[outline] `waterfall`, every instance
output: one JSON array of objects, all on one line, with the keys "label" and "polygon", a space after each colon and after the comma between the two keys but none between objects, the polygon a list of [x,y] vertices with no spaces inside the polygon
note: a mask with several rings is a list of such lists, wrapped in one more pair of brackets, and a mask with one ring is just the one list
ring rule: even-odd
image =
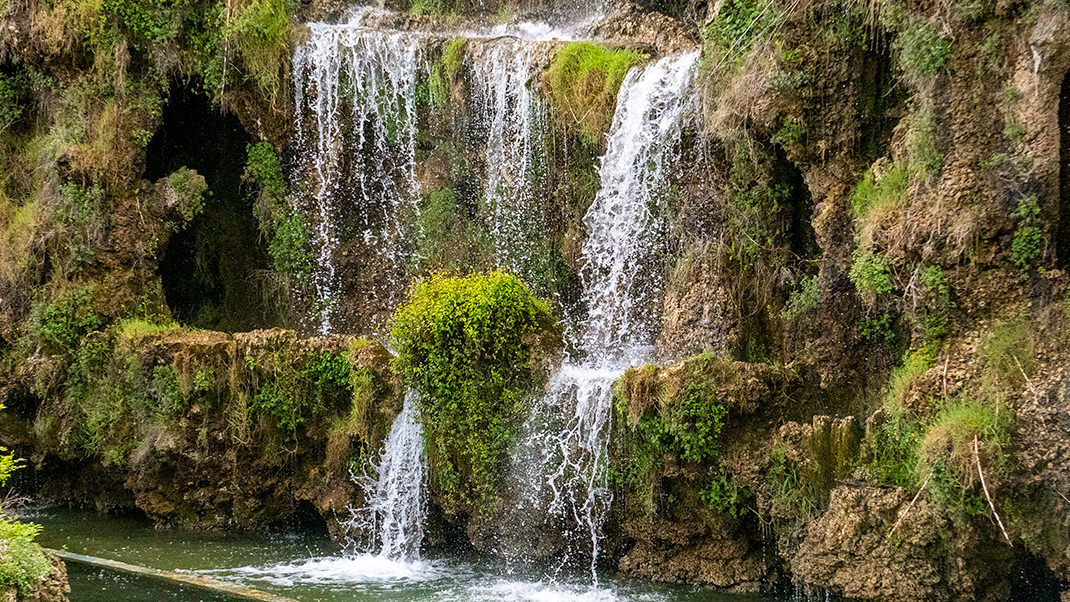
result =
[{"label": "waterfall", "polygon": [[581,273],[589,318],[580,326],[578,362],[569,358],[551,380],[547,393],[536,405],[528,448],[542,457],[528,465],[544,472],[529,479],[532,484],[529,502],[537,505],[548,498],[548,511],[568,524],[570,545],[579,542],[590,555],[593,577],[599,551],[600,529],[612,497],[607,485],[608,460],[606,453],[612,413],[612,383],[629,367],[649,360],[656,335],[660,278],[642,276],[659,272],[642,268],[658,260],[660,231],[656,211],[667,184],[666,174],[675,165],[683,123],[693,108],[686,95],[698,57],[698,51],[665,58],[645,68],[632,68],[622,84],[605,155],[599,169],[601,188],[584,219],[588,235],[583,250],[586,265]]},{"label": "waterfall", "polygon": [[362,553],[372,554],[391,559],[411,559],[418,556],[424,533],[423,528],[426,511],[424,492],[428,469],[424,453],[424,441],[421,427],[416,419],[417,405],[416,393],[410,391],[406,396],[402,412],[395,418],[377,466],[373,465],[374,476],[366,473],[354,478],[365,493],[366,499],[364,507],[350,510],[352,518],[346,525],[348,532],[356,534],[358,538],[351,541],[351,547]]},{"label": "waterfall", "polygon": [[468,59],[472,73],[474,93],[479,119],[476,130],[486,139],[485,147],[486,179],[484,198],[490,232],[494,240],[497,263],[524,276],[526,264],[533,256],[540,218],[533,188],[535,182],[534,165],[542,138],[546,133],[545,107],[528,85],[542,69],[542,59],[547,55],[547,44],[513,37],[504,37],[472,45]]},{"label": "waterfall", "polygon": [[314,221],[315,267],[313,281],[319,313],[319,331],[330,333],[338,286],[334,255],[340,242],[336,226],[341,210],[355,211],[364,248],[372,250],[381,273],[370,279],[375,283],[366,302],[370,307],[391,307],[405,267],[405,249],[411,236],[405,230],[404,211],[414,211],[419,188],[416,178],[417,77],[422,66],[420,38],[414,33],[371,29],[361,24],[368,10],[357,12],[346,25],[310,24],[308,39],[296,49],[292,65],[295,93],[297,148],[302,149],[301,165],[312,181],[308,202]]}]

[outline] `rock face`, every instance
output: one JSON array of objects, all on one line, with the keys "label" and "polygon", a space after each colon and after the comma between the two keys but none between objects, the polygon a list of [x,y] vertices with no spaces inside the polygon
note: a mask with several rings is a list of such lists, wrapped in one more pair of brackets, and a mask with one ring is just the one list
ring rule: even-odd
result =
[{"label": "rock face", "polygon": [[906,491],[842,486],[833,490],[828,508],[824,514],[809,524],[797,551],[789,561],[793,578],[803,583],[818,585],[851,599],[944,600],[948,599],[1001,600],[1007,597],[1006,582],[995,572],[976,571],[976,566],[1000,566],[1012,563],[1013,549],[997,540],[998,531],[957,534],[926,500],[908,509],[911,496]]},{"label": "rock face", "polygon": [[[92,367],[103,379],[86,374],[87,397],[82,400],[82,413],[66,415],[61,423],[51,419],[56,408],[43,405],[37,412],[32,427],[10,423],[7,428],[23,432],[41,482],[41,495],[54,502],[80,505],[89,503],[102,509],[136,507],[160,523],[195,528],[257,529],[280,523],[297,512],[302,502],[312,505],[334,531],[363,493],[350,480],[350,462],[377,453],[401,404],[401,386],[389,366],[389,353],[377,343],[351,337],[301,338],[291,331],[273,330],[237,334],[167,329],[157,333],[110,333],[111,357]],[[78,435],[101,409],[92,400],[109,396],[121,405],[111,407],[112,423],[98,425],[91,439]]]}]

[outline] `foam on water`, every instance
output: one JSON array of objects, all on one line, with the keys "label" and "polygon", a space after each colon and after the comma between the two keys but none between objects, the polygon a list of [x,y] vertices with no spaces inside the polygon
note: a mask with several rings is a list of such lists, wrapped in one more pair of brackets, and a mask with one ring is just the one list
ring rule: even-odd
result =
[{"label": "foam on water", "polygon": [[438,580],[448,574],[442,566],[429,561],[392,559],[376,554],[364,554],[315,558],[264,566],[253,566],[201,572],[214,576],[244,582],[256,581],[284,587],[307,584],[320,585],[340,585],[361,583],[370,584],[412,584]]}]

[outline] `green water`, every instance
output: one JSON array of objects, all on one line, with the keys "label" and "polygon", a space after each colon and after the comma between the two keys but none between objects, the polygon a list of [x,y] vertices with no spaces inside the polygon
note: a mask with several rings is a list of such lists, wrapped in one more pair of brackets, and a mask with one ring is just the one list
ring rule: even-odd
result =
[{"label": "green water", "polygon": [[[549,577],[538,572],[432,557],[417,562],[401,563],[370,556],[346,557],[338,545],[323,537],[305,534],[239,535],[155,529],[150,521],[127,518],[104,517],[93,513],[52,510],[41,510],[24,516],[45,526],[39,542],[48,547],[155,568],[200,574],[309,602],[405,601],[466,602],[614,602],[619,601],[670,602],[769,602],[773,599],[721,594],[707,590],[653,585],[603,577],[595,588],[587,575]],[[175,585],[155,579],[90,568],[70,561],[71,602],[125,602],[159,600],[182,602],[215,602],[229,599],[195,588]]]}]

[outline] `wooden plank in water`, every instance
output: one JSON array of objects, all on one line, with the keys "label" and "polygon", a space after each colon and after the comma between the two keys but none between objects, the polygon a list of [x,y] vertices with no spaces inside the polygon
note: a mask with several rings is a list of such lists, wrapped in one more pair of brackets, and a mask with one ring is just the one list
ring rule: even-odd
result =
[{"label": "wooden plank in water", "polygon": [[130,564],[118,561],[94,557],[70,552],[50,549],[45,550],[52,553],[64,560],[88,565],[176,582],[203,589],[226,594],[234,597],[262,602],[299,602],[298,600],[202,576],[191,574],[157,569]]}]

